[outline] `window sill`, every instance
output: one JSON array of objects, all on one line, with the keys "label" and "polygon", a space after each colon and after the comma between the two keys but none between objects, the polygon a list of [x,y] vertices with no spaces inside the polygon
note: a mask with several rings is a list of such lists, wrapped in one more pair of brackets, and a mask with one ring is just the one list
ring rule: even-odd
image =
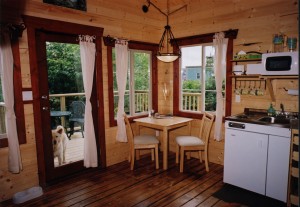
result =
[{"label": "window sill", "polygon": [[[146,117],[149,115],[146,114],[142,114],[144,115],[130,116],[128,118],[130,122],[133,122],[134,119]],[[111,122],[110,127],[116,127],[117,125],[117,121],[115,118],[112,123]]]},{"label": "window sill", "polygon": [[0,138],[0,148],[3,148],[8,147],[8,139],[6,138]]}]

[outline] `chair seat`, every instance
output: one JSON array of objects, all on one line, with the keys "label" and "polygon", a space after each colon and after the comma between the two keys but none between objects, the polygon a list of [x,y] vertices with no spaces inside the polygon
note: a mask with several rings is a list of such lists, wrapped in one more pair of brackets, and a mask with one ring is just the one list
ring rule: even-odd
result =
[{"label": "chair seat", "polygon": [[178,136],[177,138],[176,136],[176,141],[179,146],[197,146],[206,144],[202,141],[202,140],[197,137],[193,136]]},{"label": "chair seat", "polygon": [[159,143],[158,139],[154,136],[150,135],[137,135],[139,136],[134,136],[134,144],[157,144]]}]

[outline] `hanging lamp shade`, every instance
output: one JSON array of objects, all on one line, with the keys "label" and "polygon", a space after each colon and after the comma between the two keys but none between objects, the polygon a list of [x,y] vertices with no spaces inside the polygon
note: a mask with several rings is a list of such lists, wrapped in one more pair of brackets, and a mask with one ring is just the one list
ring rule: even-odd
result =
[{"label": "hanging lamp shade", "polygon": [[[171,30],[171,28],[168,23],[169,21],[168,22],[169,15],[174,13],[184,8],[187,8],[187,4],[179,8],[172,12],[169,12],[169,0],[167,0],[167,13],[164,12],[149,0],[147,0],[148,5],[143,5],[142,8],[143,12],[146,13],[148,12],[149,8],[151,5],[161,13],[167,18],[167,24],[164,31],[160,41],[159,44],[159,48],[157,53],[157,57],[160,61],[167,62],[172,62],[176,60],[181,57],[181,52],[177,42]],[[169,52],[169,45],[175,46],[179,49],[178,50],[177,52]],[[165,44],[166,46],[166,52],[165,49]]]},{"label": "hanging lamp shade", "polygon": [[[181,57],[181,52],[175,39],[173,34],[171,30],[171,27],[167,24],[164,31],[161,39],[159,43],[159,50],[157,53],[157,57],[160,61],[167,62],[172,62],[176,60]],[[170,52],[169,51],[169,47],[171,44],[175,45],[179,48],[178,53]],[[164,52],[164,48],[166,44],[166,52]]]}]

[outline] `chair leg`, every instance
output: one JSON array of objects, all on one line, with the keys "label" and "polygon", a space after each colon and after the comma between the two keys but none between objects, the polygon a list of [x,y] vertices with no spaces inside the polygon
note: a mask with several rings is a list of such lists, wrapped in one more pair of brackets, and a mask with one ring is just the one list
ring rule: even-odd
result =
[{"label": "chair leg", "polygon": [[208,161],[208,154],[207,150],[204,151],[205,155],[205,164],[206,172],[209,172]]},{"label": "chair leg", "polygon": [[191,151],[187,152],[187,159],[190,160],[191,156]]},{"label": "chair leg", "polygon": [[136,160],[140,160],[140,150],[137,150],[136,153]]},{"label": "chair leg", "polygon": [[134,169],[135,155],[135,150],[134,147],[131,151],[131,162],[130,165],[131,163],[130,168],[132,171]]},{"label": "chair leg", "polygon": [[84,139],[84,124],[81,124],[81,130],[82,136]]},{"label": "chair leg", "polygon": [[183,171],[184,161],[184,147],[181,147],[180,150],[180,173],[184,172]]},{"label": "chair leg", "polygon": [[131,157],[132,149],[130,147],[130,151],[128,157],[128,162],[131,163]]},{"label": "chair leg", "polygon": [[180,147],[177,143],[176,148],[176,164],[180,163],[179,162],[179,151]]},{"label": "chair leg", "polygon": [[155,155],[156,165],[156,169],[159,169],[159,163],[158,150],[158,144],[156,144],[155,147]]},{"label": "chair leg", "polygon": [[151,160],[154,161],[154,155],[155,149],[151,149]]},{"label": "chair leg", "polygon": [[70,129],[68,137],[70,141],[72,135],[74,134],[74,122],[72,121],[70,121],[69,124]]},{"label": "chair leg", "polygon": [[200,149],[199,151],[199,158],[201,164],[202,162],[202,153]]}]

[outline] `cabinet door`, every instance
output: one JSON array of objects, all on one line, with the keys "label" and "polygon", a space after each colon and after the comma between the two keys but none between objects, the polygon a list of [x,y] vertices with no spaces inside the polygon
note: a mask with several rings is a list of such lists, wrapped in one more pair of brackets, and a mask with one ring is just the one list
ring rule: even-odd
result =
[{"label": "cabinet door", "polygon": [[268,159],[267,172],[266,195],[273,198],[286,202],[287,198],[288,179],[289,167],[290,142],[290,138],[271,135],[269,137]]},{"label": "cabinet door", "polygon": [[266,166],[267,164],[267,157],[268,135],[236,130],[226,128],[225,137],[224,172],[224,182],[255,192],[262,194],[265,194]]}]

